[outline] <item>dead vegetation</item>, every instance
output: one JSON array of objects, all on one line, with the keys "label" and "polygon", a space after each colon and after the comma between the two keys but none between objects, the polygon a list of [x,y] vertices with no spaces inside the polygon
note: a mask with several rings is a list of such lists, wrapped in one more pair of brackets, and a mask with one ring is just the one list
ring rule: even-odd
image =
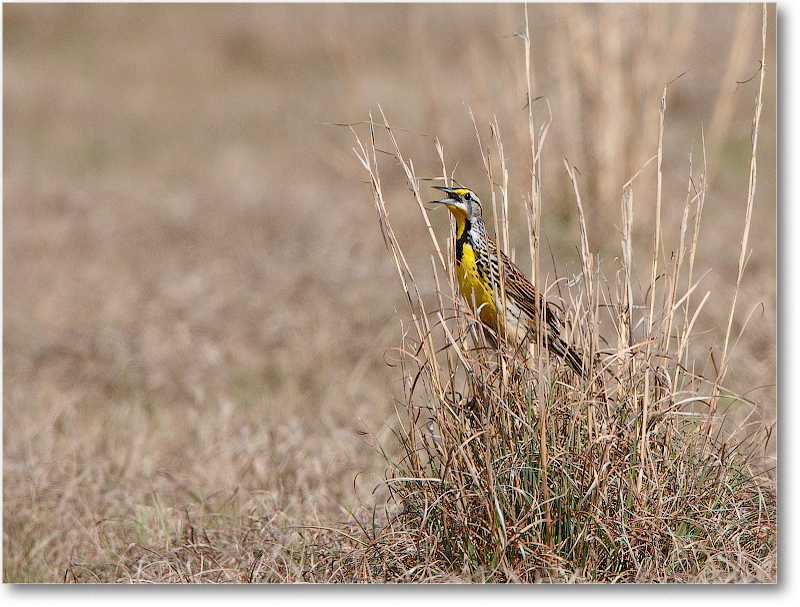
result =
[{"label": "dead vegetation", "polygon": [[[581,275],[548,284],[545,293],[564,293],[561,307],[592,365],[581,378],[560,362],[529,364],[516,348],[495,337],[488,346],[478,321],[458,296],[453,265],[433,255],[432,268],[440,300],[432,309],[426,304],[394,231],[382,186],[382,175],[399,164],[408,179],[426,225],[431,226],[420,189],[425,185],[405,158],[384,115],[378,125],[370,120],[368,137],[357,138],[359,158],[369,174],[382,230],[410,305],[411,318],[400,351],[406,406],[398,411],[402,457],[392,461],[391,494],[405,509],[405,521],[437,545],[431,570],[464,572],[472,580],[507,581],[677,582],[719,580],[764,581],[774,580],[776,563],[776,503],[773,471],[767,461],[772,427],[753,417],[758,407],[725,387],[731,327],[729,322],[718,363],[687,357],[695,322],[707,299],[694,294],[700,282],[693,274],[707,189],[703,159],[698,174],[690,173],[677,249],[670,259],[661,256],[661,214],[675,202],[662,200],[661,183],[667,86],[663,90],[657,153],[656,214],[649,285],[644,294],[633,289],[631,231],[634,203],[630,183],[622,190],[622,263],[612,281],[601,273],[589,247],[576,172],[568,165],[581,221]],[[483,159],[496,217],[501,217],[498,233],[507,234],[507,170],[498,128],[493,124],[494,149]],[[532,185],[529,205],[534,275],[539,271],[540,156],[549,124],[535,125],[531,108]],[[755,186],[756,156],[763,87],[763,70],[753,123],[751,185]],[[746,201],[739,277],[744,269],[754,196],[752,187]],[[429,231],[439,256],[446,247]],[[381,152],[394,161],[387,169]],[[448,166],[439,146],[442,168]],[[737,306],[735,290],[730,315]]]}]

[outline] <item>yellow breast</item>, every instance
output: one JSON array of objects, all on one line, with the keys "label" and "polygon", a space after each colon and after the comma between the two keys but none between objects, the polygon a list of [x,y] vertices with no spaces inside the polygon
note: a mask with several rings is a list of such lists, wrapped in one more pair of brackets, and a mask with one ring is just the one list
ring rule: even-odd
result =
[{"label": "yellow breast", "polygon": [[498,331],[498,315],[493,294],[486,284],[481,280],[477,265],[475,252],[471,246],[464,244],[461,259],[457,266],[457,277],[461,294],[478,314],[482,322]]}]

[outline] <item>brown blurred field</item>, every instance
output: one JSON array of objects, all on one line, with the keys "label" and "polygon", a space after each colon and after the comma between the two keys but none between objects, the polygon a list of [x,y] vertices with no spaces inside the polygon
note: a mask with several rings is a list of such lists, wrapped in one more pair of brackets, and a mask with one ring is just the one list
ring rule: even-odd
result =
[{"label": "brown blurred field", "polygon": [[[530,192],[529,155],[522,32],[525,26],[523,5],[5,5],[3,9],[3,379],[3,576],[4,582],[154,580],[357,580],[357,574],[337,569],[331,537],[308,528],[331,527],[386,499],[379,485],[386,464],[375,444],[393,450],[394,401],[403,393],[390,349],[398,346],[407,303],[384,245],[351,130],[336,123],[362,122],[381,107],[394,127],[408,130],[400,144],[420,175],[442,176],[432,137],[438,137],[457,180],[488,196],[470,108],[486,148],[495,116],[506,147],[512,202]],[[751,127],[760,55],[760,5],[529,6],[535,115],[540,123],[553,113],[543,153],[544,228],[560,276],[579,272],[577,211],[563,159],[578,168],[593,249],[611,273],[620,254],[619,205],[622,187],[656,151],[660,99],[664,84],[686,71],[668,90],[664,148],[664,250],[674,250],[691,174],[702,170],[704,134],[709,184],[697,260],[698,293],[712,293],[697,323],[699,360],[720,349],[735,286],[747,196]],[[730,384],[752,401],[768,422],[776,417],[776,13],[770,5],[766,89],[758,149],[758,178],[747,266],[736,309],[733,335],[745,328],[731,361]],[[400,169],[388,166],[383,177],[394,221],[420,285],[430,290],[430,242]],[[647,284],[655,204],[655,168],[651,162],[634,184],[641,283]],[[200,576],[163,557],[200,528],[219,532],[209,539],[228,560]],[[520,202],[511,212],[516,259],[529,270],[524,206]],[[319,564],[291,558],[269,576],[265,556],[306,554],[297,544],[316,545]],[[437,233],[447,233],[449,218],[434,212]]]}]

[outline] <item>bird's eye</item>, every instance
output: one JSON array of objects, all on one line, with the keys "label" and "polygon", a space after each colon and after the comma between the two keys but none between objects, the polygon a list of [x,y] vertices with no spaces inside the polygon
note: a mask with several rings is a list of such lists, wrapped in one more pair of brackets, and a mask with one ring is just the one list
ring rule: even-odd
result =
[{"label": "bird's eye", "polygon": [[464,199],[467,201],[468,201],[472,200],[472,196],[470,192],[469,191],[464,195]]}]

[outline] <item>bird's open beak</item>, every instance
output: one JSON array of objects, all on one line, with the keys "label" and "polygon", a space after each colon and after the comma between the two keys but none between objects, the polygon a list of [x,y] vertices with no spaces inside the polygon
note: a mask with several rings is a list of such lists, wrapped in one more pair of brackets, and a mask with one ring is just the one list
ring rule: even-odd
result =
[{"label": "bird's open beak", "polygon": [[430,201],[431,203],[435,203],[450,204],[452,200],[457,199],[457,195],[454,193],[453,189],[447,187],[435,185],[434,184],[433,188],[438,189],[446,193],[448,196],[447,198],[438,200]]}]

